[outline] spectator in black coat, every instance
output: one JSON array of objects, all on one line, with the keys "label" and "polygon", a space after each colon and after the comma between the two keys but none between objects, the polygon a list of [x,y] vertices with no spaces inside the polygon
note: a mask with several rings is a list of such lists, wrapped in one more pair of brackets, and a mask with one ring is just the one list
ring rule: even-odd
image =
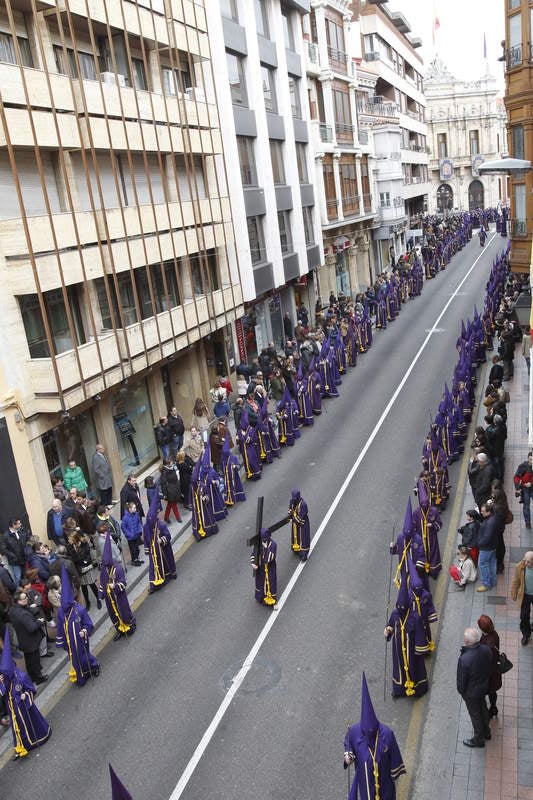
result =
[{"label": "spectator in black coat", "polygon": [[129,503],[135,503],[137,510],[142,520],[145,514],[141,500],[140,490],[134,473],[130,473],[127,478],[126,482],[122,488],[120,494],[120,517],[122,519]]},{"label": "spectator in black coat", "polygon": [[50,572],[49,548],[43,543],[39,541],[32,544],[28,562],[30,568],[37,569],[39,577],[45,584],[49,578],[51,573]]},{"label": "spectator in black coat", "polygon": [[494,380],[499,380],[500,382],[503,380],[504,370],[503,366],[501,365],[499,355],[495,354],[492,359],[492,366],[489,374],[488,383],[492,385]]},{"label": "spectator in black coat", "polygon": [[6,560],[13,575],[14,580],[17,585],[24,573],[26,560],[25,548],[29,534],[23,529],[20,519],[16,518],[11,518],[9,522],[8,530],[4,533],[0,545],[0,551]]},{"label": "spectator in black coat", "polygon": [[15,603],[9,611],[9,619],[16,632],[19,648],[23,652],[28,675],[35,684],[43,683],[48,679],[48,675],[43,675],[41,666],[39,650],[40,642],[44,635],[43,625],[45,621],[44,614],[39,618],[34,617],[27,607],[28,603],[28,597],[25,591],[17,588],[14,598]]},{"label": "spectator in black coat", "polygon": [[479,465],[479,469],[475,477],[475,483],[473,487],[474,498],[479,508],[488,500],[491,494],[491,484],[494,477],[494,472],[491,462],[486,453],[482,452],[477,454],[477,461]]},{"label": "spectator in black coat", "polygon": [[473,738],[463,741],[463,745],[472,748],[485,747],[485,740],[492,739],[489,724],[489,714],[485,698],[489,691],[490,679],[493,668],[493,659],[490,647],[484,644],[480,644],[481,632],[476,628],[467,628],[464,632],[464,645],[461,649],[457,667],[457,690],[463,699],[470,716],[473,727]]},{"label": "spectator in black coat", "polygon": [[70,515],[71,513],[68,508],[65,508],[60,500],[56,498],[52,503],[52,505],[47,514],[47,535],[48,539],[58,545],[64,545],[65,541],[63,535],[63,527],[66,520]]},{"label": "spectator in black coat", "polygon": [[3,562],[3,558],[4,557],[0,556],[0,581],[10,595],[13,595],[17,587],[10,573],[5,566]]}]

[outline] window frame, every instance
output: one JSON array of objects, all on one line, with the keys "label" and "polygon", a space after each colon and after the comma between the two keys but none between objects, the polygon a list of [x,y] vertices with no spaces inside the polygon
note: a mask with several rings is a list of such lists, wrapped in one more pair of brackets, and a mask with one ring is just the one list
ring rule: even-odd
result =
[{"label": "window frame", "polygon": [[[228,71],[228,79],[230,88],[230,92],[232,101],[232,105],[235,105],[247,108],[248,106],[248,99],[244,63],[244,57],[230,51],[226,51],[226,63]],[[239,82],[238,84],[232,84],[232,71],[230,68],[230,59],[233,59],[237,68],[236,71]],[[236,100],[237,90],[240,95],[240,100]],[[236,88],[238,85],[238,91]]]},{"label": "window frame", "polygon": [[[263,217],[258,215],[247,217],[247,228],[251,259],[252,266],[255,267],[266,262],[266,253],[263,223]],[[252,247],[252,241],[250,237],[250,229],[252,225],[255,230],[257,244],[256,248]],[[258,254],[254,259],[254,252]]]},{"label": "window frame", "polygon": [[269,148],[274,185],[277,186],[287,184],[284,163],[283,147],[281,142],[277,140],[271,139],[269,142]]}]

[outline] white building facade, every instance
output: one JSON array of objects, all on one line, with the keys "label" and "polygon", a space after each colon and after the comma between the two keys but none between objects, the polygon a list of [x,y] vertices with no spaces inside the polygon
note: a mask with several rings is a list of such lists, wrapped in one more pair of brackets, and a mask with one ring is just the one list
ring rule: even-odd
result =
[{"label": "white building facade", "polygon": [[494,206],[506,202],[507,192],[505,175],[479,175],[478,166],[485,161],[501,158],[507,154],[505,109],[494,77],[487,73],[476,81],[462,81],[455,78],[438,56],[430,63],[424,79],[429,132],[428,137],[431,153],[429,166],[431,182],[429,211],[471,210],[477,207]]}]

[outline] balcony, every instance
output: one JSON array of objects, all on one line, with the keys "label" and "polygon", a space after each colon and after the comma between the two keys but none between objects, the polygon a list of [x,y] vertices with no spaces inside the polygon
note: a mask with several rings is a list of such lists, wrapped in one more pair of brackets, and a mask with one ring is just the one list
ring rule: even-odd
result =
[{"label": "balcony", "polygon": [[323,123],[319,124],[320,139],[322,142],[326,142],[330,143],[333,142],[333,134],[332,127]]},{"label": "balcony", "polygon": [[518,238],[527,237],[527,221],[524,219],[516,219],[511,221],[511,236]]},{"label": "balcony", "polygon": [[327,213],[327,217],[328,221],[332,221],[338,219],[338,199],[327,199],[326,202]]},{"label": "balcony", "polygon": [[318,75],[320,72],[321,67],[320,66],[319,49],[317,44],[307,40],[305,49],[306,65],[306,72]]},{"label": "balcony", "polygon": [[330,67],[335,71],[340,72],[347,73],[347,56],[345,52],[329,46],[327,48]]},{"label": "balcony", "polygon": [[522,57],[522,44],[514,46],[507,49],[506,60],[506,65],[508,70],[516,67],[521,66],[523,58]]},{"label": "balcony", "polygon": [[335,125],[336,137],[338,142],[345,142],[349,143],[353,146],[355,126],[342,123],[337,123],[336,121]]},{"label": "balcony", "polygon": [[343,213],[345,217],[360,215],[360,198],[357,194],[356,196],[350,196],[342,197]]},{"label": "balcony", "polygon": [[357,109],[359,113],[364,115],[397,119],[398,113],[398,108],[396,103],[387,100],[381,96],[377,96],[367,101],[357,100]]}]

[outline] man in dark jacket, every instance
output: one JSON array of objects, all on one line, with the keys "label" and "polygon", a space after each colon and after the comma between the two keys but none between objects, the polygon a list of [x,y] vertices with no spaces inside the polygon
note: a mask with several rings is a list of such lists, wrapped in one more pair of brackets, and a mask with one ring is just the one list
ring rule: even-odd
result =
[{"label": "man in dark jacket", "polygon": [[168,418],[168,425],[170,436],[171,457],[175,460],[177,453],[183,446],[185,428],[182,417],[178,413],[177,409],[174,405],[169,411]]},{"label": "man in dark jacket", "polygon": [[531,529],[530,505],[533,494],[533,452],[528,453],[527,461],[521,463],[518,467],[515,473],[514,478],[515,496],[520,498],[520,501],[523,505],[523,515],[526,529]]},{"label": "man in dark jacket", "polygon": [[43,683],[48,679],[48,675],[43,675],[40,660],[39,648],[41,640],[45,634],[43,626],[45,621],[44,616],[36,618],[28,609],[28,597],[24,589],[19,589],[15,592],[14,599],[15,603],[9,612],[9,619],[15,630],[20,650],[23,651],[27,674],[35,684]]},{"label": "man in dark jacket", "polygon": [[169,456],[170,443],[171,435],[167,417],[161,417],[159,420],[159,424],[155,427],[154,431],[157,444],[161,451],[163,461],[167,460]]},{"label": "man in dark jacket", "polygon": [[68,508],[64,508],[62,502],[57,498],[53,500],[52,505],[47,514],[47,535],[48,539],[57,545],[61,544],[65,544],[63,533],[63,526],[66,520],[73,513]]},{"label": "man in dark jacket", "polygon": [[491,484],[494,477],[493,467],[486,453],[482,452],[477,454],[477,460],[479,468],[476,474],[473,489],[474,498],[479,508],[491,496]]},{"label": "man in dark jacket", "polygon": [[467,628],[464,632],[464,645],[461,649],[457,667],[457,690],[463,699],[471,719],[473,730],[473,737],[462,741],[465,746],[472,748],[485,746],[485,740],[491,739],[489,723],[489,714],[485,699],[489,689],[490,678],[493,668],[493,657],[490,647],[480,643],[481,632],[475,628]]},{"label": "man in dark jacket", "polygon": [[499,414],[495,414],[491,417],[485,418],[488,423],[486,430],[486,435],[491,454],[491,462],[493,467],[494,477],[503,481],[504,477],[504,459],[505,443],[507,436],[507,430],[502,418]]},{"label": "man in dark jacket", "polygon": [[75,597],[79,594],[81,583],[80,577],[77,569],[72,559],[68,556],[65,545],[60,545],[56,548],[55,555],[55,559],[50,566],[50,575],[53,576],[55,575],[61,578],[63,565],[64,565],[68,575]]},{"label": "man in dark jacket", "polygon": [[496,551],[498,542],[499,530],[498,521],[492,512],[491,506],[485,503],[481,505],[481,514],[482,520],[478,530],[477,540],[479,549],[478,566],[482,582],[477,589],[478,592],[486,592],[491,588],[496,586],[497,578],[497,574]]},{"label": "man in dark jacket", "polygon": [[3,535],[0,547],[0,551],[6,560],[17,586],[24,573],[25,569],[26,558],[25,549],[28,537],[28,533],[23,529],[20,519],[16,518],[9,519],[9,526],[7,531]]},{"label": "man in dark jacket", "polygon": [[17,587],[11,575],[5,566],[3,562],[3,558],[4,557],[0,556],[0,581],[3,585],[10,595],[13,595]]},{"label": "man in dark jacket", "polygon": [[145,514],[142,504],[139,487],[134,473],[130,473],[127,478],[126,482],[122,488],[120,494],[120,518],[122,519],[128,504],[132,502],[135,503],[137,510],[141,518],[143,518]]}]

